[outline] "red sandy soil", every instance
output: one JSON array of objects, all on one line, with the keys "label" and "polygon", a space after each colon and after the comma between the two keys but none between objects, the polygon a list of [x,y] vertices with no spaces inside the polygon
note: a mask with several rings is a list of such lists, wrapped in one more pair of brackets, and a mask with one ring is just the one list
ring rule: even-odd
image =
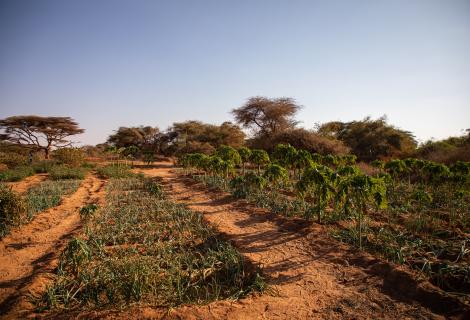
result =
[{"label": "red sandy soil", "polygon": [[17,228],[0,241],[0,319],[20,319],[32,316],[31,312],[33,307],[28,301],[27,296],[29,292],[35,293],[43,291],[46,285],[50,280],[50,274],[56,266],[58,256],[67,242],[81,227],[79,212],[79,208],[88,203],[102,202],[104,197],[104,181],[89,173],[76,192],[64,198],[60,205],[37,214],[31,223]]},{"label": "red sandy soil", "polygon": [[[215,227],[223,237],[235,245],[248,262],[262,267],[263,273],[271,287],[270,292],[260,295],[253,295],[237,301],[217,301],[204,306],[182,306],[169,311],[161,308],[131,306],[121,310],[42,314],[41,317],[67,319],[73,318],[88,319],[92,318],[121,319],[443,319],[447,318],[470,319],[469,307],[443,294],[443,292],[426,281],[418,281],[416,275],[405,267],[393,265],[338,242],[330,237],[323,226],[298,219],[288,219],[273,215],[242,200],[236,200],[223,192],[211,191],[190,179],[178,175],[170,163],[161,162],[151,168],[137,170],[148,175],[162,178],[167,192],[175,201],[185,203],[193,210],[201,212],[208,223]],[[31,313],[21,313],[21,308],[30,308],[23,295],[30,289],[36,291],[43,288],[48,273],[52,270],[65,238],[69,238],[80,226],[76,209],[90,200],[93,195],[99,196],[104,182],[88,176],[79,191],[57,208],[42,213],[30,224],[2,241],[0,257],[0,310],[7,310],[9,318],[35,316]]]},{"label": "red sandy soil", "polygon": [[26,192],[29,188],[43,181],[47,178],[47,174],[38,174],[31,176],[27,177],[22,180],[18,182],[7,183],[7,185],[11,187],[13,191],[17,192],[18,193],[22,193]]},{"label": "red sandy soil", "polygon": [[442,319],[447,318],[470,319],[469,308],[452,298],[446,297],[443,292],[426,281],[418,281],[416,275],[405,267],[393,265],[332,239],[323,226],[298,219],[287,219],[273,215],[242,200],[235,200],[225,193],[211,191],[190,179],[176,175],[170,163],[158,163],[155,168],[138,170],[148,175],[162,178],[168,193],[175,201],[185,203],[193,210],[203,213],[205,219],[238,248],[244,257],[256,265],[262,266],[263,272],[275,293],[249,297],[238,301],[221,301],[202,306],[183,306],[166,313],[150,308],[134,308],[125,312],[107,313],[107,318],[114,319],[130,318],[205,319]]}]

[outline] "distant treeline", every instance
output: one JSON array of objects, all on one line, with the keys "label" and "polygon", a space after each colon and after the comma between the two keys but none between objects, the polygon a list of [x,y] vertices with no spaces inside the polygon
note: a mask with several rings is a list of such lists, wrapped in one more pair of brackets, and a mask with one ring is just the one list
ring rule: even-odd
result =
[{"label": "distant treeline", "polygon": [[[245,104],[231,111],[236,122],[225,122],[220,125],[215,125],[193,120],[175,123],[165,131],[153,126],[121,127],[109,136],[106,143],[82,147],[89,156],[99,156],[111,149],[124,151],[133,157],[151,160],[158,155],[167,156],[178,156],[182,154],[193,153],[211,154],[223,144],[237,149],[243,146],[272,152],[277,144],[288,144],[311,153],[340,155],[353,154],[361,161],[369,162],[377,159],[384,160],[413,157],[445,163],[452,163],[458,161],[470,161],[470,128],[464,136],[435,141],[428,141],[419,145],[411,132],[400,129],[388,123],[385,117],[374,119],[368,117],[362,120],[347,122],[334,121],[316,125],[312,128],[302,128],[294,117],[301,108],[293,98],[280,98],[252,97],[247,100]],[[52,149],[71,145],[68,137],[84,131],[70,118],[27,116],[17,116],[0,120],[0,128],[3,132],[0,137],[3,141],[0,151],[6,152],[16,145],[27,146],[28,150],[44,151],[46,159]]]}]

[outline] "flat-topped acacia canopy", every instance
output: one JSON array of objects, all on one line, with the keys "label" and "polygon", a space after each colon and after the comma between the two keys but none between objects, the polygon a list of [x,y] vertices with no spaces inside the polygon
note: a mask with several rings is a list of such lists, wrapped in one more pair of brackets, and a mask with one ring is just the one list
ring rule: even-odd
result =
[{"label": "flat-topped acacia canopy", "polygon": [[28,115],[24,116],[13,116],[0,120],[0,128],[4,131],[0,136],[0,140],[9,141],[18,144],[29,145],[44,151],[46,159],[48,158],[52,147],[59,148],[71,146],[72,142],[67,138],[73,135],[79,134],[84,132],[72,118],[68,117],[45,117],[33,115]]}]

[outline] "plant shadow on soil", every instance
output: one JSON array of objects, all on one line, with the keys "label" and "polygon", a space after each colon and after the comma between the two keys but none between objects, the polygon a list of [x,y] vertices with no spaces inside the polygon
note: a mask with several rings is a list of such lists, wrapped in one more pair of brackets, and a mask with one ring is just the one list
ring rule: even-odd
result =
[{"label": "plant shadow on soil", "polygon": [[[278,229],[233,236],[224,233],[224,238],[234,244],[241,253],[249,253],[262,252],[275,245],[299,239],[305,239],[304,244],[309,250],[309,257],[300,262],[285,261],[269,266],[263,266],[263,271],[269,283],[278,285],[296,281],[302,278],[303,274],[292,276],[281,275],[275,279],[270,279],[269,274],[284,271],[301,266],[312,260],[317,260],[336,265],[340,267],[352,266],[361,270],[368,279],[373,278],[373,285],[377,287],[379,291],[396,301],[408,303],[417,303],[435,313],[447,316],[459,316],[463,319],[470,318],[470,310],[469,306],[455,298],[446,294],[426,281],[420,281],[416,279],[417,275],[411,271],[400,268],[384,260],[376,258],[353,247],[343,244],[328,236],[325,228],[319,224],[310,222],[300,218],[289,218],[280,216],[259,208],[245,200],[239,200],[219,190],[209,189],[200,183],[188,177],[180,176],[176,180],[192,190],[206,193],[210,201],[190,203],[193,205],[213,207],[227,206],[231,209],[245,213],[249,217],[234,224],[241,228],[266,223],[274,223]],[[154,169],[171,167],[171,165],[158,165],[150,167]],[[227,207],[217,211],[211,211],[211,214],[227,210]],[[164,182],[167,188],[172,189],[171,183]],[[345,285],[358,285],[353,282]],[[260,243],[254,247],[253,243]],[[246,249],[248,243],[250,248]]]},{"label": "plant shadow on soil", "polygon": [[[5,289],[15,289],[14,293],[8,296],[5,300],[0,303],[0,314],[8,314],[15,306],[24,295],[24,289],[34,282],[36,278],[42,275],[46,275],[50,271],[48,267],[56,258],[55,252],[51,251],[30,262],[33,267],[31,274],[17,279],[6,281],[0,281],[0,288]],[[70,234],[65,234],[60,237],[58,242],[55,246],[56,251],[60,251],[60,243],[69,239],[77,232],[80,230],[81,226],[77,226]],[[20,250],[29,246],[35,246],[34,242],[26,244],[13,244],[8,246],[16,250]]]}]

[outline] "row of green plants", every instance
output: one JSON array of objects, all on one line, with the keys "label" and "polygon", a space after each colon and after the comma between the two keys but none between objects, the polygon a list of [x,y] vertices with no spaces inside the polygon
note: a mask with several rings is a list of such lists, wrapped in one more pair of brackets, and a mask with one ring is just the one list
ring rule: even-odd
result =
[{"label": "row of green plants", "polygon": [[233,299],[242,297],[254,291],[262,291],[266,285],[258,270],[247,264],[233,246],[219,238],[215,231],[205,224],[201,215],[167,199],[160,184],[154,180],[146,179],[140,176],[111,179],[107,186],[106,206],[98,208],[96,204],[90,204],[79,210],[84,223],[84,234],[71,240],[61,254],[53,283],[47,287],[44,293],[33,298],[38,310],[53,309],[57,310],[70,309],[120,308],[130,304],[140,303],[160,307],[172,307],[183,304],[204,303],[215,300],[228,298]]},{"label": "row of green plants", "polygon": [[119,162],[115,162],[117,163],[108,164],[108,165],[97,168],[97,172],[100,177],[109,179],[112,178],[129,178],[133,177],[137,175],[131,171],[132,167],[126,164],[121,163]]},{"label": "row of green plants", "polygon": [[470,287],[470,253],[468,249],[470,228],[470,163],[458,162],[449,167],[428,161],[412,159],[373,162],[366,175],[356,164],[354,156],[339,157],[331,155],[323,156],[296,149],[289,145],[279,145],[271,155],[262,150],[252,150],[245,148],[237,150],[224,146],[211,156],[200,154],[186,154],[178,160],[186,173],[194,175],[197,179],[211,186],[215,186],[231,192],[235,197],[246,198],[260,206],[288,216],[297,215],[332,225],[334,236],[341,240],[381,255],[394,262],[405,263],[422,271],[432,282],[451,292],[468,292]]},{"label": "row of green plants", "polygon": [[53,161],[41,161],[28,166],[21,166],[10,169],[5,170],[0,173],[0,181],[5,182],[15,182],[20,181],[27,177],[31,176],[38,173],[48,173],[50,178],[54,180],[71,179],[83,179],[85,175],[88,170],[94,167],[93,165],[89,164],[84,164],[78,167],[71,166],[63,164]]},{"label": "row of green plants", "polygon": [[59,205],[62,198],[67,195],[72,193],[77,190],[81,182],[80,180],[62,180],[52,181],[46,180],[28,189],[28,191],[21,195],[15,192],[8,186],[0,184],[0,239],[9,233],[12,227],[28,223],[33,219],[34,215],[49,208]]},{"label": "row of green plants", "polygon": [[83,179],[84,176],[89,169],[94,168],[93,164],[85,162],[85,156],[82,150],[75,148],[62,148],[54,151],[51,160],[40,160],[35,156],[33,157],[34,161],[30,164],[27,156],[12,152],[6,153],[1,153],[0,160],[3,163],[7,165],[7,169],[0,172],[0,181],[7,182],[15,182],[37,173],[49,173],[52,179],[56,180],[67,179]]}]

